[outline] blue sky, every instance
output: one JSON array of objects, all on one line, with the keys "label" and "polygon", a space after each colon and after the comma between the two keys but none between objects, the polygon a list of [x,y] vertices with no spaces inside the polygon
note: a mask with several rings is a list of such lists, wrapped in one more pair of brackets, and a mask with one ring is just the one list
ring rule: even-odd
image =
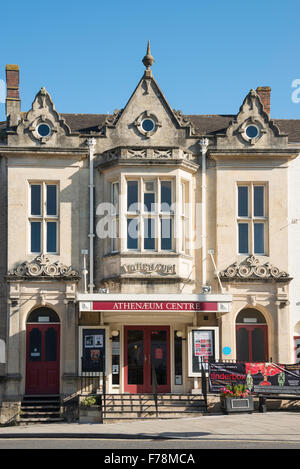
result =
[{"label": "blue sky", "polygon": [[[5,64],[18,64],[20,68],[20,88],[23,111],[27,111],[40,87],[45,86],[50,93],[58,111],[64,113],[112,113],[115,109],[124,107],[145,70],[141,61],[146,51],[147,39],[151,40],[151,50],[155,60],[152,69],[154,76],[172,108],[180,109],[186,114],[233,114],[237,112],[245,96],[251,88],[268,85],[272,87],[271,116],[275,118],[300,118],[300,104],[292,101],[293,90],[300,97],[300,83],[294,90],[291,82],[300,78],[300,2],[296,0],[265,0],[246,2],[239,0],[190,0],[185,2],[176,0],[126,1],[89,0],[83,1],[53,0],[49,2],[16,0],[1,4],[0,53],[0,79],[5,80]],[[0,102],[0,120],[5,120],[5,105]]]}]

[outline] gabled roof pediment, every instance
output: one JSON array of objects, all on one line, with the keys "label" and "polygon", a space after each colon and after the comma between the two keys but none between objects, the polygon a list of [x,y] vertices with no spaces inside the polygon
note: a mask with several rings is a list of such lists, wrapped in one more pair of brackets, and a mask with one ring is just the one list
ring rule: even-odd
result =
[{"label": "gabled roof pediment", "polygon": [[22,142],[24,145],[31,144],[47,144],[51,146],[58,146],[58,141],[63,137],[68,137],[73,135],[70,127],[63,116],[58,113],[52,100],[50,95],[44,87],[42,87],[35,97],[30,110],[26,113],[21,113],[21,119],[16,129],[17,136],[22,137]]},{"label": "gabled roof pediment", "polygon": [[273,147],[276,143],[276,147],[285,147],[288,142],[288,138],[286,134],[281,133],[280,129],[265,110],[263,104],[257,91],[252,89],[245,98],[241,106],[237,115],[230,122],[224,135],[218,135],[217,144],[219,148],[233,147],[244,148],[268,148]]}]

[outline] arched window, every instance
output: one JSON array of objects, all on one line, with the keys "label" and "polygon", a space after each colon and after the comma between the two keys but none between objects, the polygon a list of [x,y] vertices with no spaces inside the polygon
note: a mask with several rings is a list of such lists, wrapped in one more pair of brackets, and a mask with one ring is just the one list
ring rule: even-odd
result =
[{"label": "arched window", "polygon": [[238,315],[236,319],[236,356],[238,361],[255,362],[264,362],[268,361],[268,330],[265,318],[261,312],[253,308],[244,308]]}]

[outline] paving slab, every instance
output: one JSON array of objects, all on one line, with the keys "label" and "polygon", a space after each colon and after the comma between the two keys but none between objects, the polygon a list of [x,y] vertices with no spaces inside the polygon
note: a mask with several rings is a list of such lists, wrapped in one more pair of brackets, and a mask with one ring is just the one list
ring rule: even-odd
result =
[{"label": "paving slab", "polygon": [[110,439],[191,439],[206,440],[232,440],[275,441],[300,441],[300,412],[272,412],[264,413],[225,415],[208,415],[199,417],[170,419],[155,419],[147,421],[138,421],[123,423],[100,424],[96,423],[87,424],[75,423],[39,424],[5,427],[0,427],[0,438],[87,438]]}]

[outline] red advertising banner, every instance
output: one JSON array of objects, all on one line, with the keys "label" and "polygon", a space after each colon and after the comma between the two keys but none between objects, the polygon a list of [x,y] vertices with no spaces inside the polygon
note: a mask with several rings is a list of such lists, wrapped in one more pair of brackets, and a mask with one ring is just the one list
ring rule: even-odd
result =
[{"label": "red advertising banner", "polygon": [[218,311],[218,302],[193,302],[159,301],[155,302],[151,301],[102,301],[97,302],[93,302],[93,311],[193,311],[216,312]]},{"label": "red advertising banner", "polygon": [[259,363],[225,363],[219,362],[217,363],[209,363],[209,384],[210,392],[218,392],[227,385],[240,384],[245,384],[250,391],[258,392],[257,389],[260,388],[276,389],[279,393],[285,389],[291,390],[300,387],[300,364],[291,364]]}]

